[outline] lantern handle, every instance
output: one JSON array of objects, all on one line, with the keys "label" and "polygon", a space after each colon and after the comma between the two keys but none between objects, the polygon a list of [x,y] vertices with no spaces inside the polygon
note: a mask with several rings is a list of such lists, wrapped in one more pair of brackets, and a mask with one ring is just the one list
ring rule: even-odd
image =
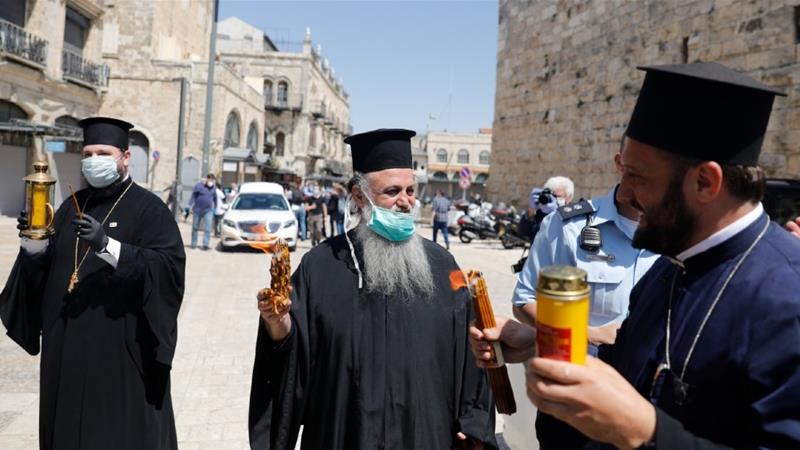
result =
[{"label": "lantern handle", "polygon": [[53,206],[49,203],[46,203],[46,208],[47,214],[49,217],[48,224],[47,222],[46,228],[50,228],[52,226],[54,219],[55,215],[55,211]]}]

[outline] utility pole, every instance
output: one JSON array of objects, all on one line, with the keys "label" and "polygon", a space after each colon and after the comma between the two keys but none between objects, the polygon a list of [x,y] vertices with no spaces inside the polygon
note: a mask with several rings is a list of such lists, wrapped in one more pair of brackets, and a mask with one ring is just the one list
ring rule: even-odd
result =
[{"label": "utility pole", "polygon": [[211,32],[209,56],[206,97],[205,110],[205,120],[203,138],[202,169],[201,176],[205,176],[209,172],[210,142],[210,137],[213,107],[213,98],[216,52],[216,41],[219,0],[214,0],[212,15],[212,28]]},{"label": "utility pole", "polygon": [[180,206],[182,201],[183,193],[182,167],[183,159],[183,152],[185,144],[185,112],[186,94],[188,87],[188,83],[186,77],[179,78],[180,84],[180,102],[179,113],[178,136],[176,162],[176,170],[175,181],[172,187],[172,192],[174,205],[170,205],[173,209],[174,214],[176,219],[180,216]]}]

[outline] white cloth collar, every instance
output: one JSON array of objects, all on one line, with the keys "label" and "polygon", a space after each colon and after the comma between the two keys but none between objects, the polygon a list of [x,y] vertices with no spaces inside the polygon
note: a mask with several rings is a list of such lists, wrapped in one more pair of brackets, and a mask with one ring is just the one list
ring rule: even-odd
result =
[{"label": "white cloth collar", "polygon": [[754,209],[732,223],[691,247],[678,254],[675,259],[682,262],[691,257],[704,252],[728,240],[746,228],[757,220],[764,212],[762,204],[759,203]]}]

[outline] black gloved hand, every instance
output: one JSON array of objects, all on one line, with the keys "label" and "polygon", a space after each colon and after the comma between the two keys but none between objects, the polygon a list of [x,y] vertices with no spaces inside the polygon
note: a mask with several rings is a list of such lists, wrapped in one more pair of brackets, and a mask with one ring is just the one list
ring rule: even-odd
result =
[{"label": "black gloved hand", "polygon": [[87,242],[94,251],[98,252],[106,248],[108,243],[108,239],[102,226],[96,219],[84,213],[82,220],[77,216],[72,220],[72,224],[75,226],[75,230],[79,238]]},{"label": "black gloved hand", "polygon": [[18,223],[17,227],[20,231],[25,230],[29,228],[29,220],[27,212],[23,209],[19,214],[17,219]]}]

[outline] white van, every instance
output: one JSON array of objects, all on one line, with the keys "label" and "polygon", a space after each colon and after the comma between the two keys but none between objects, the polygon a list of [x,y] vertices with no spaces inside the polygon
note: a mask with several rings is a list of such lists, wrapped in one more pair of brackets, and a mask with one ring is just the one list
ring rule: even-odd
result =
[{"label": "white van", "polygon": [[250,242],[260,242],[271,240],[275,235],[287,241],[290,251],[296,250],[298,231],[298,223],[280,184],[268,182],[249,182],[241,185],[237,194],[223,217],[221,227],[221,244],[223,249],[245,246]]}]

